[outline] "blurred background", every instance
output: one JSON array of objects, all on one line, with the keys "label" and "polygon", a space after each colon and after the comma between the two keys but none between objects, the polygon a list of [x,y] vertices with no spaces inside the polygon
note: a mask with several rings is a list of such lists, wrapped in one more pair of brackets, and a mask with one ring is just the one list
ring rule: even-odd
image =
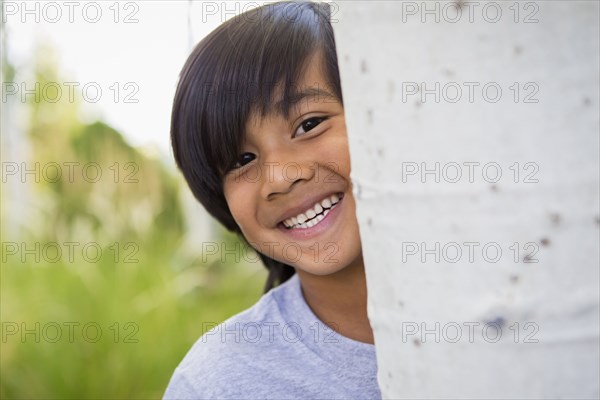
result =
[{"label": "blurred background", "polygon": [[173,161],[169,143],[170,109],[178,74],[193,46],[220,23],[258,4],[178,1],[62,2],[0,2],[2,10],[1,71],[2,81],[1,126],[2,183],[1,200],[1,321],[2,325],[0,398],[69,398],[144,399],[161,397],[177,364],[201,334],[216,324],[254,304],[262,294],[267,271],[235,237],[222,229],[194,200]]}]

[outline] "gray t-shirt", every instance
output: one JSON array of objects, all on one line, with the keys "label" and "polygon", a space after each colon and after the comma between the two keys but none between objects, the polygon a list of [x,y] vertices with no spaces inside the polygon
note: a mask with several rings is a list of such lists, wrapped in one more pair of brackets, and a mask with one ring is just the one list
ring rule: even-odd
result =
[{"label": "gray t-shirt", "polygon": [[302,293],[298,276],[294,275],[289,280],[263,295],[254,306],[232,317],[208,331],[196,342],[176,369],[164,395],[164,399],[203,399],[207,398],[230,399],[382,399],[377,382],[377,368],[374,345],[355,341],[339,334],[319,320],[306,303]]}]

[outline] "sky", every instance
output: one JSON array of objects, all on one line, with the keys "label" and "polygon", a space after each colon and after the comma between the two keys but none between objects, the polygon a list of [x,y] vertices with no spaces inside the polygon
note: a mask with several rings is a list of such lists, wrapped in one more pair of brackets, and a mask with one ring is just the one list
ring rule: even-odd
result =
[{"label": "sky", "polygon": [[151,153],[156,151],[163,158],[170,159],[169,136],[170,112],[178,75],[194,45],[222,22],[239,13],[259,5],[255,2],[145,1],[75,1],[39,2],[3,1],[2,6],[8,41],[6,48],[9,59],[21,72],[30,68],[36,42],[49,42],[58,53],[59,73],[64,82],[57,82],[65,96],[71,90],[84,96],[82,120],[102,119],[123,133],[130,143]]}]

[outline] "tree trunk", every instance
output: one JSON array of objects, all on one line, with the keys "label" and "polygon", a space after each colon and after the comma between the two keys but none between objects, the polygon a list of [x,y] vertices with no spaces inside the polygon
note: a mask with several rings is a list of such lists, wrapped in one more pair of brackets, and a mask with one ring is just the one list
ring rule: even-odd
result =
[{"label": "tree trunk", "polygon": [[599,398],[599,385],[599,279],[599,2],[591,1],[491,2],[446,2],[356,1],[336,3],[332,7],[352,160],[352,174],[367,273],[370,318],[375,334],[380,384],[384,398]]}]

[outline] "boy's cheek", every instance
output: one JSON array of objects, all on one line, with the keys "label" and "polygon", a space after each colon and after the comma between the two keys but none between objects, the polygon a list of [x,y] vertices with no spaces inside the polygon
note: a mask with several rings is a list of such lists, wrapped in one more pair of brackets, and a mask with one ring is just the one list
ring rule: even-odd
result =
[{"label": "boy's cheek", "polygon": [[223,191],[225,199],[232,214],[235,214],[235,210],[238,210],[241,204],[243,207],[243,202],[239,199],[248,198],[244,196],[249,196],[248,189],[245,185],[243,177],[239,177],[235,178],[232,178],[226,181],[223,186]]},{"label": "boy's cheek", "polygon": [[329,160],[323,164],[334,172],[346,179],[350,177],[351,164],[348,143],[346,136],[340,136],[329,144],[321,148],[319,158],[322,160]]},{"label": "boy's cheek", "polygon": [[244,205],[244,202],[240,200],[245,198],[242,190],[228,189],[224,188],[224,193],[227,204],[235,222],[241,228],[242,234],[246,235],[245,232],[247,224],[247,216],[249,213],[248,204]]}]

